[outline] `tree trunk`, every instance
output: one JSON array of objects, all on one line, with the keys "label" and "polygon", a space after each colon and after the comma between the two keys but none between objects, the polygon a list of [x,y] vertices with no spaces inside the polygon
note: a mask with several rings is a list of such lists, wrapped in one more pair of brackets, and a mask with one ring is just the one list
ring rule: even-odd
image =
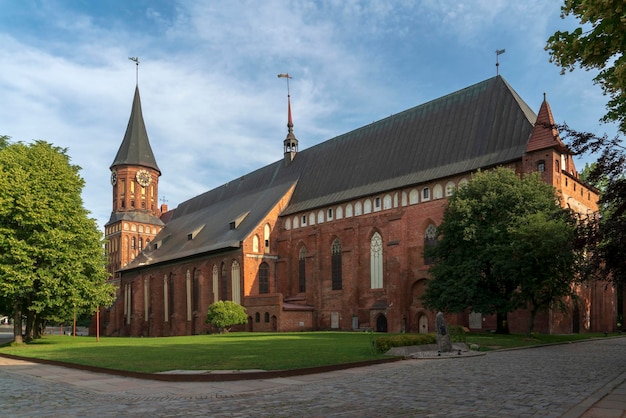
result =
[{"label": "tree trunk", "polygon": [[508,313],[504,312],[497,312],[496,317],[497,315],[497,323],[496,334],[510,334],[508,323]]},{"label": "tree trunk", "polygon": [[25,340],[28,342],[33,340],[34,335],[35,319],[35,315],[32,311],[28,311],[26,315],[26,321]]},{"label": "tree trunk", "polygon": [[35,339],[39,339],[42,337],[43,331],[45,328],[44,321],[42,320],[40,315],[36,315],[35,318],[33,332],[33,338]]},{"label": "tree trunk", "polygon": [[527,336],[530,337],[532,334],[534,330],[534,325],[535,319],[538,309],[534,307],[530,309],[530,319],[529,328]]},{"label": "tree trunk", "polygon": [[14,342],[17,344],[23,344],[22,333],[22,317],[21,302],[15,302],[13,306],[14,314],[13,322],[14,324],[13,330],[14,334]]}]

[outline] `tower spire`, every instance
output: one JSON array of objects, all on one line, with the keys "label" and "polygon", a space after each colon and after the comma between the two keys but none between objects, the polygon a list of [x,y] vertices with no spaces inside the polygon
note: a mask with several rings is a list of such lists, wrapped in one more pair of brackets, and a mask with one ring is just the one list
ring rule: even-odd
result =
[{"label": "tower spire", "polygon": [[298,150],[298,141],[295,136],[293,132],[293,125],[291,109],[290,98],[290,90],[289,81],[292,77],[287,73],[282,74],[278,74],[278,78],[287,78],[288,98],[288,121],[287,125],[288,129],[288,133],[284,141],[284,157],[285,165],[288,165],[294,158]]}]

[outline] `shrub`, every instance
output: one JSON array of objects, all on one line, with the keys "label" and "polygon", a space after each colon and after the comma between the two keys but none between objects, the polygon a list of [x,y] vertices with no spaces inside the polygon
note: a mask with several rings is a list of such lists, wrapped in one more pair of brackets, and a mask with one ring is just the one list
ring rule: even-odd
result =
[{"label": "shrub", "polygon": [[379,337],[374,340],[374,347],[377,352],[383,353],[394,347],[399,347],[417,345],[432,344],[436,343],[436,336],[433,334],[400,334],[389,336]]},{"label": "shrub", "polygon": [[247,322],[247,315],[244,307],[232,301],[217,301],[209,306],[206,322],[212,325],[218,329],[221,334],[224,331],[228,332],[233,325],[246,324]]},{"label": "shrub", "polygon": [[448,326],[448,330],[452,342],[465,343],[466,343],[466,333],[464,327],[460,325],[454,325],[452,326]]}]

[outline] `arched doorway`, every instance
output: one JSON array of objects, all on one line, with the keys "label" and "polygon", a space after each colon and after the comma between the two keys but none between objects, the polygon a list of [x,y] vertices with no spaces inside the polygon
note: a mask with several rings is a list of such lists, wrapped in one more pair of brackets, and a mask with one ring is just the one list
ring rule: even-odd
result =
[{"label": "arched doorway", "polygon": [[376,319],[376,332],[382,332],[386,333],[388,329],[387,319],[384,314],[379,314]]},{"label": "arched doorway", "polygon": [[418,332],[421,333],[427,333],[429,332],[428,325],[428,318],[425,314],[421,314],[418,319]]}]

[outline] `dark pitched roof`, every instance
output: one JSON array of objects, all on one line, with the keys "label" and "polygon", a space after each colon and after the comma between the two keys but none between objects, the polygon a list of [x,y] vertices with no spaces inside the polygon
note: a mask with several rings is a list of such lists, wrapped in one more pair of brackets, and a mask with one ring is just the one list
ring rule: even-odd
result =
[{"label": "dark pitched roof", "polygon": [[[185,202],[175,209],[171,219],[154,241],[158,248],[151,246],[123,270],[217,250],[238,247],[271,209],[295,185],[291,200],[282,215],[325,206],[360,197],[509,162],[522,157],[536,118],[535,114],[502,77],[498,76],[355,130],[299,152],[288,166],[280,160]],[[229,224],[236,220],[240,221],[236,229],[230,229]]]},{"label": "dark pitched roof", "polygon": [[121,165],[139,165],[157,170],[161,174],[150,145],[142,114],[141,104],[138,85],[135,90],[131,113],[123,141],[110,168]]},{"label": "dark pitched roof", "polygon": [[298,166],[302,174],[289,206],[282,214],[289,214],[392,189],[420,183],[511,161],[523,155],[536,118],[535,114],[502,77],[498,76],[402,112],[327,141],[298,153],[291,165]]},{"label": "dark pitched roof", "polygon": [[135,268],[185,257],[189,257],[213,251],[239,247],[241,242],[255,229],[268,213],[289,191],[296,184],[296,178],[286,175],[278,176],[283,166],[282,160],[263,168],[182,203],[173,211],[171,219],[146,250],[133,260],[124,270]]}]

